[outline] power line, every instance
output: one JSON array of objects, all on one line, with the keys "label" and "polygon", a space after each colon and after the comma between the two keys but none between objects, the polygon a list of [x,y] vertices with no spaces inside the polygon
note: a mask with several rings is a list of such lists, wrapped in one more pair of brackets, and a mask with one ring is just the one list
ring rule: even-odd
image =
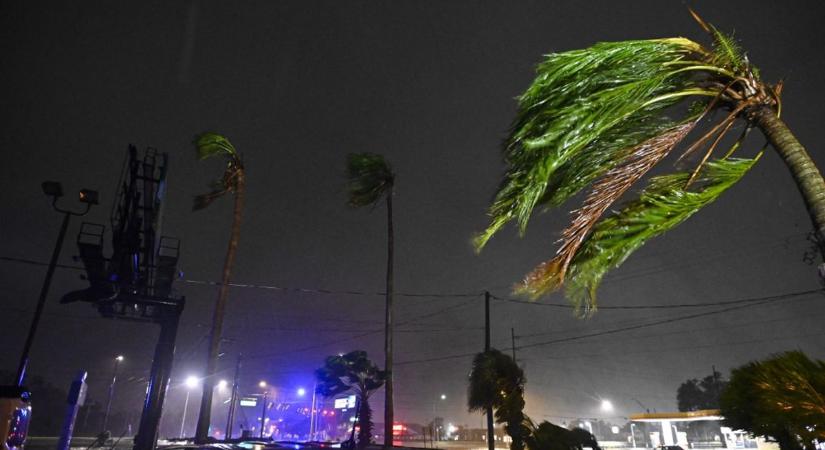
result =
[{"label": "power line", "polygon": [[[696,303],[670,304],[638,305],[611,305],[597,307],[598,310],[633,310],[656,309],[695,308],[722,306],[781,299],[805,295],[817,292],[822,292],[821,288],[784,294],[778,294],[774,295],[712,302]],[[500,297],[493,295],[494,299],[499,301],[548,307],[571,309],[576,307],[569,304],[543,303],[531,301]]]},{"label": "power line", "polygon": [[[229,283],[229,287],[287,292],[308,293],[331,295],[378,296],[385,296],[386,292],[378,291],[354,290],[336,290],[320,288],[296,287],[289,287],[266,284],[236,283]],[[472,292],[443,293],[398,292],[394,292],[394,296],[417,298],[457,298],[476,297],[483,294],[483,291]],[[48,266],[48,263],[22,258],[4,256],[0,256],[0,260],[10,262],[41,266]],[[221,286],[222,282],[189,279],[181,277],[181,281],[188,284],[210,286]],[[83,271],[85,267],[61,264],[57,264],[56,267]]]},{"label": "power line", "polygon": [[[542,346],[568,342],[646,328],[718,314],[769,303],[775,299],[736,305],[712,311],[705,312],[681,316],[640,324],[569,337],[555,339],[517,346],[516,349],[520,350]],[[465,353],[413,360],[396,362],[395,365],[403,365],[433,362],[471,357],[478,353],[477,351]],[[783,299],[798,297],[799,293],[786,294]],[[822,292],[822,289],[818,289],[812,292]],[[511,350],[509,348],[501,350]]]}]

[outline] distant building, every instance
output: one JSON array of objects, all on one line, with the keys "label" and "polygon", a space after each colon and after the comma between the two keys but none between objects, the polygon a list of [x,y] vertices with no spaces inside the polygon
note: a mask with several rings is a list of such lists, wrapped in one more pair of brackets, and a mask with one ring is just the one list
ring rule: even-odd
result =
[{"label": "distant building", "polygon": [[656,448],[664,446],[679,446],[686,450],[691,449],[743,449],[778,450],[778,445],[767,442],[763,439],[751,436],[746,432],[729,428],[722,425],[722,417],[719,410],[698,410],[700,411],[664,413],[648,413],[631,415],[631,444],[633,448]]}]

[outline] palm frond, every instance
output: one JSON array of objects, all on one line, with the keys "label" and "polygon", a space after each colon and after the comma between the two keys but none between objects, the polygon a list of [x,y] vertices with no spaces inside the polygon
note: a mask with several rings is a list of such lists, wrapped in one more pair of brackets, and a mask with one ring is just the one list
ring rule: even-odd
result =
[{"label": "palm frond", "polygon": [[193,210],[197,211],[205,208],[212,204],[216,199],[222,196],[229,191],[225,189],[216,189],[208,193],[195,196],[193,204]]},{"label": "palm frond", "polygon": [[201,160],[220,155],[224,155],[229,157],[236,158],[238,154],[234,147],[227,138],[219,134],[211,132],[205,132],[195,137],[194,142],[196,150],[197,158]]},{"label": "palm frond", "polygon": [[354,207],[368,206],[374,204],[386,193],[390,196],[394,180],[394,175],[390,166],[381,155],[370,153],[353,153],[348,155],[347,164],[349,195],[349,204]]},{"label": "palm frond", "polygon": [[616,201],[636,182],[667,155],[694,127],[697,121],[690,121],[677,126],[638,145],[622,158],[619,164],[606,172],[602,178],[596,182],[584,201],[583,206],[572,213],[574,217],[570,226],[563,231],[561,239],[562,243],[555,257],[539,266],[525,278],[524,290],[534,296],[540,295],[554,290],[561,286],[570,263],[589,232],[608,208]]},{"label": "palm frond", "polygon": [[661,117],[663,110],[689,95],[703,95],[704,91],[696,85],[686,67],[697,63],[689,58],[702,49],[699,45],[685,38],[599,43],[588,49],[552,54],[538,67],[536,80],[519,99],[519,110],[504,151],[508,169],[488,213],[492,223],[475,240],[476,247],[481,248],[493,234],[509,221],[517,220],[523,233],[535,206],[539,204],[558,205],[611,168],[617,152],[630,148],[672,127],[673,123]]},{"label": "palm frond", "polygon": [[[734,159],[714,160],[707,163],[691,190],[686,190],[685,185],[691,174],[684,172],[651,178],[648,186],[641,194],[639,199],[628,204],[617,213],[600,221],[571,261],[566,287],[566,295],[577,308],[577,314],[584,315],[592,313],[596,307],[596,290],[606,272],[621,265],[631,253],[640,247],[648,240],[673,228],[716,199],[725,191],[742,178],[759,158],[750,159]],[[532,296],[540,294],[531,284],[521,288]]]}]

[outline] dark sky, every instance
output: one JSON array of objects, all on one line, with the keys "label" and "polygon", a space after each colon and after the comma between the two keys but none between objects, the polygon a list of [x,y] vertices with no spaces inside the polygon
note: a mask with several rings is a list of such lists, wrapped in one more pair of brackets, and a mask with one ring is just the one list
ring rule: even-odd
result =
[{"label": "dark sky", "polygon": [[[347,152],[382,152],[396,170],[396,290],[408,293],[477,293],[486,289],[507,298],[511,284],[554,251],[553,242],[569,217],[562,209],[536,217],[522,240],[511,227],[495,237],[479,257],[471,250],[470,237],[486,225],[485,210],[503,170],[499,148],[515,110],[514,97],[526,88],[543,53],[586,47],[597,41],[682,36],[708,42],[681,2],[470,2],[139,2],[0,2],[0,133],[5,164],[0,165],[0,256],[48,261],[60,221],[39,188],[41,180],[61,180],[68,193],[85,186],[101,191],[101,203],[85,220],[106,223],[127,144],[169,152],[172,161],[163,232],[183,239],[180,267],[191,282],[219,279],[231,218],[231,201],[225,198],[203,212],[190,212],[191,198],[222,172],[219,162],[196,163],[190,141],[196,133],[210,129],[227,135],[243,154],[248,170],[248,197],[234,281],[283,287],[379,292],[384,288],[385,209],[352,210],[346,206],[344,167]],[[722,371],[778,351],[799,349],[824,359],[823,298],[810,295],[624,332],[545,345],[534,344],[716,310],[710,309],[603,310],[590,320],[578,321],[566,309],[493,301],[493,345],[509,349],[511,326],[527,377],[527,413],[536,420],[578,417],[624,417],[641,409],[675,410],[675,389],[684,379],[709,375],[713,364]],[[816,289],[816,268],[802,262],[810,223],[796,188],[781,161],[770,151],[744,180],[714,204],[672,232],[649,243],[607,279],[600,292],[601,306],[696,303],[734,300]],[[381,328],[383,297],[233,288],[224,335],[233,340],[220,367],[227,375],[239,350],[250,356],[244,367],[245,386],[263,378],[287,391],[312,384],[312,371],[329,354],[363,348],[382,364],[382,334],[352,337]],[[467,414],[464,395],[470,357],[420,361],[482,350],[483,296],[468,297],[397,297],[397,315],[404,324],[397,335],[397,386],[397,418],[407,421],[428,421],[435,410],[452,422],[480,425],[481,417]],[[736,35],[768,80],[785,79],[783,117],[820,164],[824,164],[821,112],[824,37],[819,2],[690,2],[708,20]],[[101,319],[89,305],[58,305],[60,295],[85,286],[75,270],[58,270],[32,355],[31,371],[65,387],[79,368],[90,370],[91,395],[102,398],[113,355],[123,353],[126,379],[115,408],[137,410],[158,328]],[[45,269],[1,260],[0,367],[14,371]],[[180,409],[182,377],[202,371],[215,288],[181,280],[176,289],[188,298],[179,337],[169,411]],[[71,227],[60,262],[71,265],[78,220]],[[612,415],[599,412],[599,398],[609,398],[617,407]],[[764,140],[756,132],[744,151],[754,153]],[[563,305],[560,294],[541,301]],[[382,410],[382,394],[376,394],[374,408]]]}]

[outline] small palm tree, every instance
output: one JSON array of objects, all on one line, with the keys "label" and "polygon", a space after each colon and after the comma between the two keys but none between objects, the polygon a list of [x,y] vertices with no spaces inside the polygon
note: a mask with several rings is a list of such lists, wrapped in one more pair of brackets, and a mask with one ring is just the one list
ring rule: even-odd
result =
[{"label": "small palm tree", "polygon": [[393,382],[393,303],[394,281],[393,269],[394,251],[394,236],[392,202],[395,177],[391,167],[381,155],[369,153],[356,153],[348,155],[347,167],[349,182],[349,205],[355,207],[374,206],[384,197],[386,198],[387,216],[387,253],[385,320],[385,374],[386,378],[385,397],[384,430],[384,447],[392,447],[392,428],[394,421]]},{"label": "small palm tree", "polygon": [[505,431],[512,437],[511,450],[524,450],[525,440],[530,433],[529,420],[523,413],[524,405],[524,390],[525,378],[523,370],[519,367],[511,357],[495,349],[475,355],[469,379],[468,392],[468,407],[470,412],[495,410],[495,422],[505,424]]},{"label": "small palm tree", "polygon": [[359,428],[358,437],[358,448],[363,448],[371,443],[372,431],[371,409],[368,401],[371,394],[385,383],[386,374],[367,358],[366,351],[354,351],[343,355],[327,357],[323,366],[315,371],[316,378],[318,382],[317,392],[326,397],[334,396],[349,392],[353,392],[357,397],[358,406],[357,415]]},{"label": "small palm tree", "polygon": [[227,138],[218,134],[206,132],[196,137],[194,143],[199,160],[215,157],[223,157],[226,165],[222,178],[215,183],[211,192],[197,196],[194,201],[193,210],[199,210],[205,208],[218,198],[228,193],[234,194],[233,222],[232,222],[228,247],[224,262],[221,284],[215,306],[209,344],[206,372],[206,376],[203,381],[203,391],[196,431],[196,442],[202,443],[207,440],[210,424],[213,389],[224,316],[229,290],[229,285],[239,240],[245,192],[245,172],[241,156]]},{"label": "small palm tree", "polygon": [[[508,167],[489,212],[491,223],[474,241],[478,250],[507,223],[515,219],[523,233],[535,209],[557,207],[586,187],[591,186],[582,206],[574,211],[571,225],[562,232],[560,246],[554,258],[543,263],[527,275],[517,291],[535,298],[565,286],[567,295],[582,316],[596,310],[595,292],[607,270],[618,266],[649,239],[678,225],[739,181],[761,156],[733,157],[751,129],[759,128],[790,170],[802,194],[818,236],[825,235],[825,181],[809,156],[780,117],[782,83],[768,84],[734,40],[694,14],[695,19],[714,39],[711,49],[685,38],[672,38],[600,43],[585,49],[552,54],[538,66],[535,81],[519,98],[519,109],[503,153]],[[680,159],[701,154],[690,170],[652,178],[639,197],[608,217],[601,217],[627,191],[680,144],[690,141]],[[744,125],[733,146],[720,153],[720,144],[739,121]],[[688,137],[711,117],[721,117],[693,140]],[[720,116],[712,116],[713,111],[724,111]],[[681,112],[676,118],[665,113]],[[683,103],[686,108],[672,108]]]},{"label": "small palm tree", "polygon": [[733,370],[731,378],[720,399],[721,411],[727,425],[735,429],[742,429],[778,442],[782,450],[799,450],[803,448],[814,448],[814,441],[825,442],[825,361],[813,361],[800,351],[790,351],[764,361],[752,362]]}]

